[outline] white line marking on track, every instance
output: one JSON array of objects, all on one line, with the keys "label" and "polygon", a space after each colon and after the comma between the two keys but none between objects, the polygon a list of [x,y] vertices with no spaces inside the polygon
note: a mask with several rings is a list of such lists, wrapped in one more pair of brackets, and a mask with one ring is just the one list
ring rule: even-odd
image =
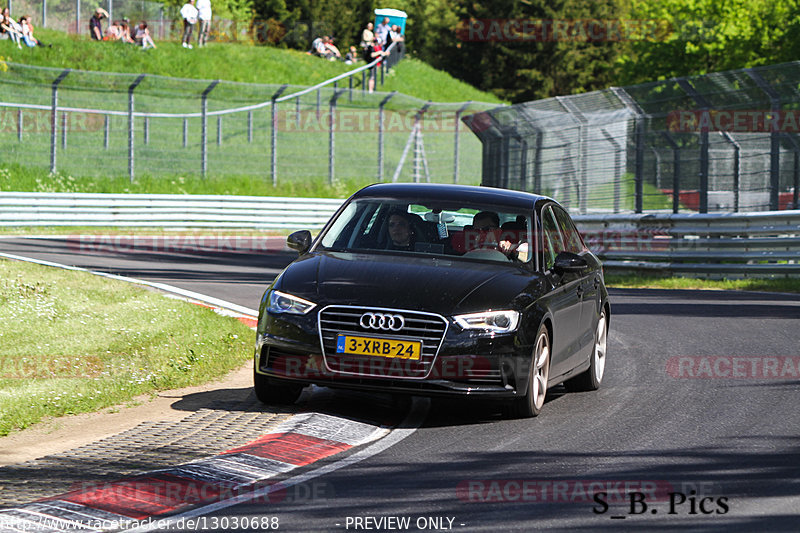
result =
[{"label": "white line marking on track", "polygon": [[258,311],[213,297],[166,284],[155,282],[151,282],[135,278],[117,275],[99,271],[90,270],[82,267],[78,267],[11,254],[0,252],[1,257],[69,270],[85,272],[99,276],[122,281],[152,287],[170,293],[176,294],[186,298],[233,311],[257,319]]}]

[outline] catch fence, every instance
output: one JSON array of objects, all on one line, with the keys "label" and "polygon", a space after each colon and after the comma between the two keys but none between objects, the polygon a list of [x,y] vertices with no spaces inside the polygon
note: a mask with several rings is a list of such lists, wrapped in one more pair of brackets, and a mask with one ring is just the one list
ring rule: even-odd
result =
[{"label": "catch fence", "polygon": [[287,85],[254,84],[47,68],[8,63],[0,79],[0,150],[4,162],[49,168],[53,172],[85,176],[172,177],[189,175],[257,177],[274,184],[284,181],[334,181],[342,177],[364,181],[419,181],[479,183],[480,143],[461,122],[460,116],[495,106],[477,102],[449,103],[429,102],[398,93],[368,92],[367,81],[374,74],[377,88],[388,74],[386,65],[398,60],[392,54],[380,65],[365,65],[310,88]]},{"label": "catch fence", "polygon": [[798,208],[800,169],[800,62],[672,79],[536,101],[475,114],[464,119],[483,142],[483,184],[550,194],[576,213],[665,211],[680,212],[744,212]]}]

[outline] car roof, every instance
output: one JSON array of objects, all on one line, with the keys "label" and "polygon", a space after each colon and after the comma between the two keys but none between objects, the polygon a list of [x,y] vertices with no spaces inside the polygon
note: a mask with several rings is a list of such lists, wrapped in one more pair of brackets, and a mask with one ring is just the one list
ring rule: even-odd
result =
[{"label": "car roof", "polygon": [[432,201],[453,202],[461,201],[496,205],[522,209],[531,209],[539,201],[552,199],[545,196],[520,191],[481,186],[458,185],[454,184],[383,183],[368,186],[355,193],[351,198],[389,198],[401,200],[424,202]]}]

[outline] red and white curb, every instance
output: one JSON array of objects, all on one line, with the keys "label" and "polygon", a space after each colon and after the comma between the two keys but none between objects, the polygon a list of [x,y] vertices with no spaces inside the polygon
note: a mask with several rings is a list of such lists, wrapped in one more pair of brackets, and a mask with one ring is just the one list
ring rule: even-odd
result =
[{"label": "red and white curb", "polygon": [[[112,482],[89,485],[77,490],[0,512],[0,531],[8,532],[31,531],[74,531],[99,532],[121,529],[140,531],[166,527],[182,518],[199,516],[245,502],[254,501],[263,504],[279,504],[281,491],[288,487],[352,464],[377,454],[411,434],[424,418],[426,406],[417,400],[399,430],[319,413],[302,413],[279,425],[275,430],[247,444],[210,458],[187,463]],[[372,442],[370,446],[345,458],[280,482],[270,483],[269,479]]]},{"label": "red and white curb", "polygon": [[[76,490],[11,509],[0,510],[0,532],[55,532],[68,531],[101,532],[123,529],[141,531],[167,527],[179,519],[203,515],[245,502],[275,503],[281,490],[376,455],[412,434],[425,418],[428,404],[414,399],[409,413],[398,429],[313,412],[298,414],[278,426],[275,430],[247,444],[207,459],[194,461],[112,482],[86,485]],[[221,313],[255,321],[258,312],[235,304],[173,286],[0,252],[0,257],[78,271],[152,287],[212,308]],[[284,476],[291,471],[369,443],[373,444],[342,459],[278,482],[268,481],[277,476]]]}]

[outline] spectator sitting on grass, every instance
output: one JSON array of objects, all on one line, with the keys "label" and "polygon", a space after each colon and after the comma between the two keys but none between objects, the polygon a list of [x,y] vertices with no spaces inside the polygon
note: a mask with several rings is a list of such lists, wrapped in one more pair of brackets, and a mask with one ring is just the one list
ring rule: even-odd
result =
[{"label": "spectator sitting on grass", "polygon": [[109,25],[106,31],[106,35],[104,40],[111,41],[115,41],[120,39],[121,33],[120,21],[112,21]]},{"label": "spectator sitting on grass", "polygon": [[341,54],[339,50],[333,43],[334,39],[326,35],[323,39],[326,53],[325,52],[325,57],[332,61],[342,58]]},{"label": "spectator sitting on grass", "polygon": [[345,64],[349,65],[355,63],[359,61],[358,53],[355,46],[350,46],[349,50],[345,56]]},{"label": "spectator sitting on grass", "polygon": [[131,35],[131,30],[129,21],[126,17],[120,24],[120,35],[119,40],[124,43],[129,44],[135,44],[136,42]]},{"label": "spectator sitting on grass", "polygon": [[146,50],[150,48],[156,49],[156,46],[152,38],[149,33],[147,25],[145,21],[141,21],[139,25],[136,30],[135,37],[136,43],[142,45],[142,50]]},{"label": "spectator sitting on grass", "polygon": [[90,20],[89,25],[90,36],[92,40],[103,40],[103,36],[102,19],[104,17],[108,18],[108,13],[102,8],[98,7]]},{"label": "spectator sitting on grass", "polygon": [[26,15],[21,17],[19,22],[21,27],[22,39],[25,44],[30,47],[41,46],[46,46],[50,47],[53,45],[47,45],[43,43],[36,38],[33,33],[34,29],[30,21],[30,16]]},{"label": "spectator sitting on grass", "polygon": [[0,39],[10,39],[17,44],[20,49],[21,47],[22,28],[10,15],[10,11],[8,7],[5,7],[0,15]]}]

